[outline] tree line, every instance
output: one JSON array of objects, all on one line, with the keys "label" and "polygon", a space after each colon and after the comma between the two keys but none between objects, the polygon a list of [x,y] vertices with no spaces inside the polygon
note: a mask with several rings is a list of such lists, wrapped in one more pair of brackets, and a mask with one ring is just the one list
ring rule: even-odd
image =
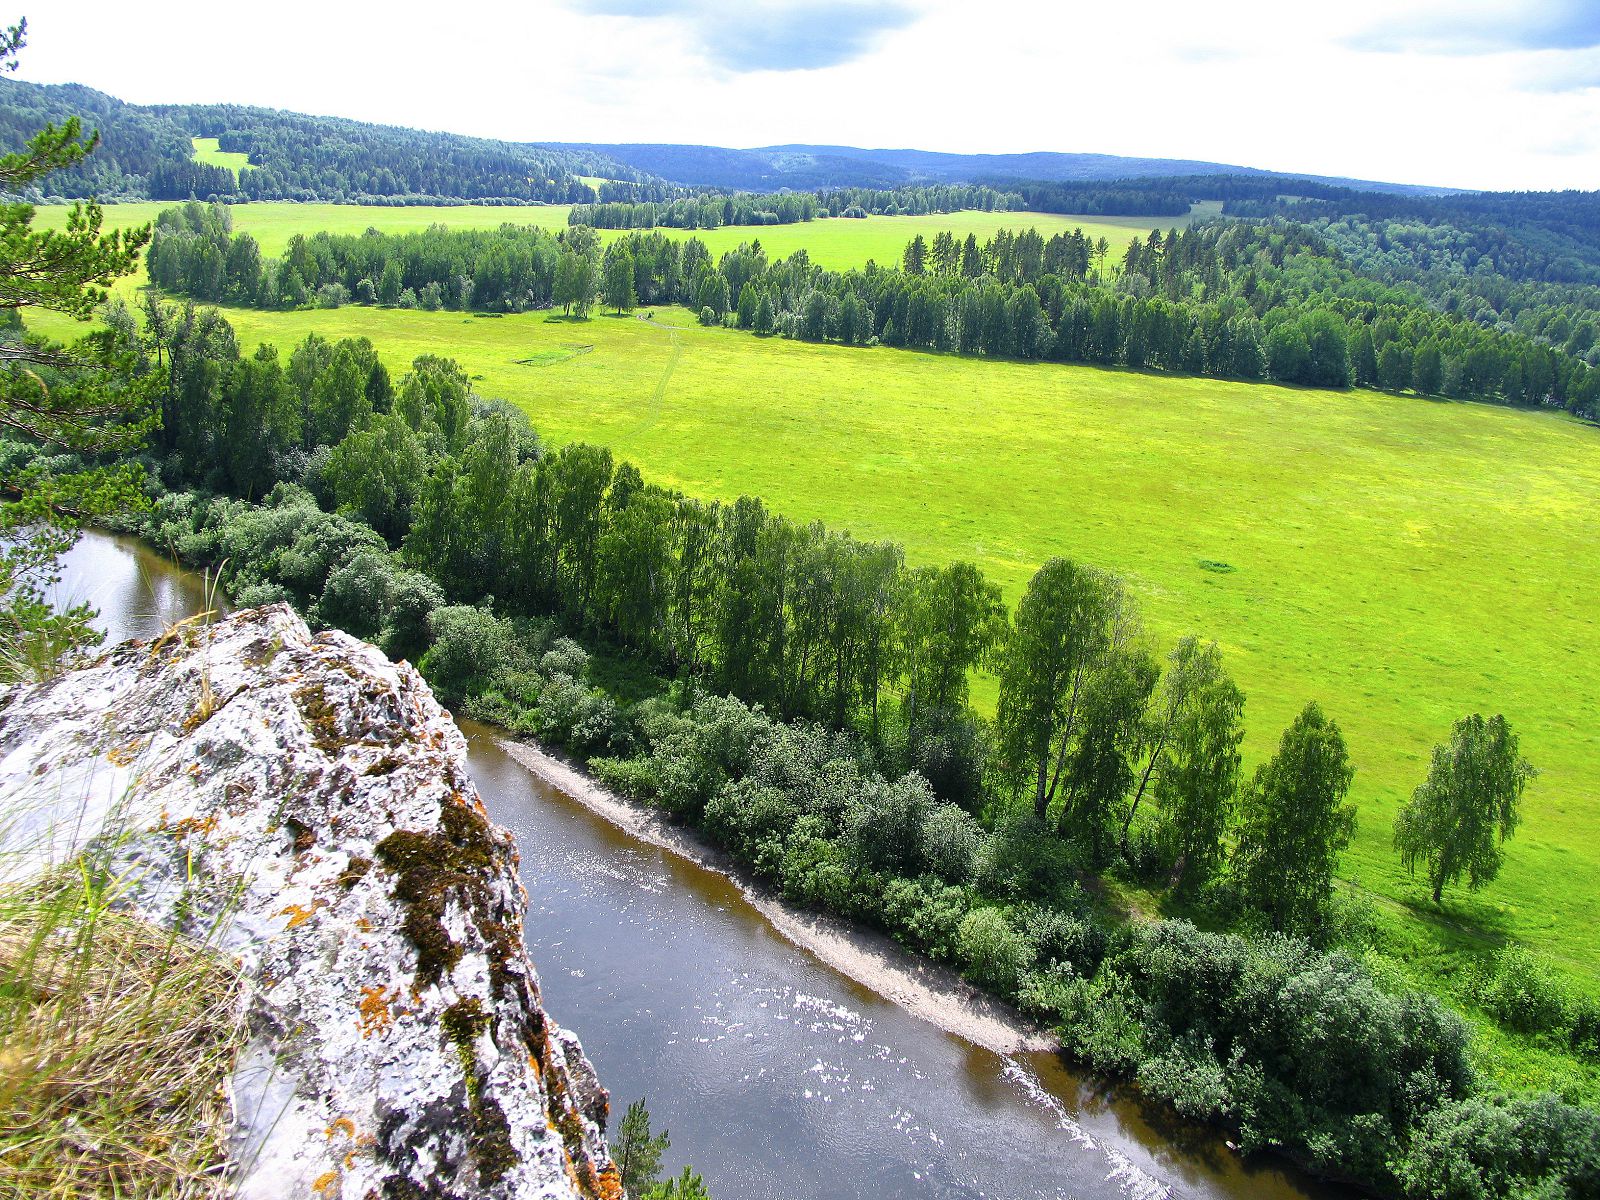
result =
[{"label": "tree line", "polygon": [[772,263],[756,239],[714,259],[701,241],[634,232],[606,247],[583,225],[555,234],[507,225],[496,231],[431,230],[416,234],[295,237],[281,261],[262,260],[251,239],[230,234],[226,208],[191,205],[161,215],[150,253],[151,277],[161,286],[205,299],[278,307],[354,302],[504,311],[560,305],[582,317],[599,302],[623,312],[640,304],[678,303],[699,313],[702,321],[806,340],[1081,363],[1332,388],[1356,385],[1521,405],[1549,405],[1592,416],[1600,405],[1600,374],[1583,359],[1545,341],[1435,310],[1411,289],[1356,274],[1304,225],[1232,221],[1150,233],[1114,259],[1104,238],[1003,230],[983,242],[945,232],[908,243],[900,265],[829,273],[802,251]]},{"label": "tree line", "polygon": [[[887,190],[862,188],[766,193],[701,191],[664,202],[626,200],[574,206],[569,215],[569,224],[611,229],[639,229],[662,228],[711,229],[727,226],[755,226],[798,223],[824,217],[864,218],[870,215],[921,215],[969,210],[998,211],[1021,207],[1019,194],[980,186],[934,185]],[[602,190],[614,192],[637,190],[630,184]]]}]

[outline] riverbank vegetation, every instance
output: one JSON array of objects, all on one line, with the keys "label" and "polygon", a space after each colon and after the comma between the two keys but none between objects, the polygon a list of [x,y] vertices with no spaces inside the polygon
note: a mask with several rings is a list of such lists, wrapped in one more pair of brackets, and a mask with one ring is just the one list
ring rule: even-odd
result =
[{"label": "riverbank vegetation", "polygon": [[[228,323],[214,313],[152,306],[142,327],[113,313],[112,331],[163,380],[167,409],[149,465],[165,483],[132,527],[191,562],[226,562],[228,583],[241,604],[281,599],[417,662],[447,700],[580,755],[610,785],[698,825],[785,896],[879,926],[1058,1026],[1071,1053],[1191,1115],[1229,1124],[1251,1149],[1278,1148],[1317,1170],[1398,1194],[1439,1195],[1441,1178],[1499,1195],[1534,1186],[1580,1196],[1600,1167],[1592,1081],[1582,1064],[1599,1024],[1587,1002],[1513,954],[1452,997],[1478,1023],[1543,1055],[1550,1091],[1501,1096],[1464,1019],[1407,984],[1388,960],[1370,911],[1332,888],[1333,863],[1349,832],[1349,765],[1336,718],[1309,704],[1285,733],[1277,753],[1246,782],[1237,757],[1244,702],[1218,649],[1193,639],[1152,647],[1125,586],[1107,573],[1062,559],[1045,564],[1011,616],[974,564],[906,568],[901,549],[786,521],[754,499],[707,505],[654,485],[594,446],[545,447],[517,410],[480,401],[453,362],[423,358],[396,380],[366,343],[307,340],[285,360],[269,348],[241,356]],[[993,726],[967,708],[967,674],[980,660],[996,666],[1002,697]],[[1119,910],[1120,888],[1166,897],[1181,920]]]}]

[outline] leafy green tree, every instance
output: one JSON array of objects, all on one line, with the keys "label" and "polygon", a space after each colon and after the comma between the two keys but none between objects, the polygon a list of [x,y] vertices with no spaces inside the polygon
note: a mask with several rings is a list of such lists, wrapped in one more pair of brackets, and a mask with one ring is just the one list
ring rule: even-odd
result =
[{"label": "leafy green tree", "polygon": [[1393,841],[1407,870],[1415,873],[1419,863],[1426,872],[1435,905],[1441,902],[1443,889],[1466,875],[1470,890],[1480,889],[1495,878],[1504,859],[1504,842],[1512,836],[1520,819],[1520,800],[1526,784],[1536,771],[1519,753],[1518,739],[1500,714],[1486,720],[1478,713],[1455,722],[1449,743],[1434,748],[1428,777],[1398,813]]},{"label": "leafy green tree", "polygon": [[238,361],[224,389],[225,414],[219,448],[235,492],[249,500],[265,494],[278,480],[280,459],[300,442],[300,414],[296,396],[284,373],[275,347],[263,345],[249,358]]},{"label": "leafy green tree", "polygon": [[604,255],[602,300],[619,314],[633,309],[637,303],[635,284],[635,264],[633,256],[625,243],[617,242],[608,247]]},{"label": "leafy green tree", "polygon": [[682,1175],[655,1184],[643,1193],[641,1200],[710,1200],[710,1193],[706,1188],[702,1177],[689,1167],[685,1167]]},{"label": "leafy green tree", "polygon": [[1315,931],[1324,913],[1340,851],[1347,847],[1355,829],[1355,808],[1343,802],[1354,774],[1339,727],[1311,701],[1288,727],[1273,758],[1259,767],[1243,799],[1243,817],[1234,863],[1245,901],[1268,918],[1274,930],[1305,934]]},{"label": "leafy green tree", "polygon": [[420,437],[398,415],[386,414],[370,418],[361,428],[354,430],[333,449],[325,474],[340,509],[358,516],[394,545],[399,545],[411,528],[412,512],[425,484],[430,461]]},{"label": "leafy green tree", "polygon": [[611,1152],[621,1174],[624,1188],[629,1194],[642,1196],[659,1180],[661,1157],[670,1146],[669,1132],[652,1133],[650,1116],[645,1099],[641,1098],[629,1105],[620,1124],[617,1135],[611,1142]]},{"label": "leafy green tree", "polygon": [[903,257],[903,268],[908,275],[919,276],[925,273],[928,256],[927,245],[922,235],[918,234],[907,244]]},{"label": "leafy green tree", "polygon": [[1216,870],[1238,786],[1244,696],[1225,671],[1216,643],[1204,646],[1193,636],[1182,639],[1169,656],[1167,667],[1145,718],[1146,763],[1123,824],[1122,839],[1126,851],[1130,829],[1147,786],[1160,809],[1162,834],[1169,843],[1182,884],[1205,880]]},{"label": "leafy green tree", "polygon": [[1378,358],[1377,379],[1380,386],[1389,391],[1400,391],[1410,386],[1412,381],[1412,357],[1398,341],[1389,341],[1384,346]]},{"label": "leafy green tree", "polygon": [[1046,562],[1034,576],[1016,611],[1011,635],[1001,652],[997,731],[1003,757],[1014,772],[1032,777],[1035,815],[1043,820],[1056,793],[1073,739],[1086,686],[1110,639],[1109,624],[1122,589],[1112,577],[1061,557]]},{"label": "leafy green tree", "polygon": [[586,319],[598,293],[596,262],[590,254],[568,249],[562,252],[558,260],[553,291],[553,302],[562,306],[564,313]]},{"label": "leafy green tree", "polygon": [[1111,619],[1109,643],[1083,689],[1075,743],[1067,757],[1064,775],[1066,798],[1057,821],[1061,833],[1072,836],[1089,849],[1091,861],[1096,867],[1103,865],[1113,838],[1114,821],[1135,777],[1130,760],[1143,736],[1143,715],[1160,670],[1142,645],[1137,624],[1132,618],[1126,597],[1120,597],[1119,612]]},{"label": "leafy green tree", "polygon": [[895,610],[896,664],[905,688],[907,723],[914,731],[923,713],[966,707],[968,674],[987,656],[1005,631],[1005,615],[999,587],[987,581],[975,565],[957,562],[942,568],[922,567],[903,575]]}]

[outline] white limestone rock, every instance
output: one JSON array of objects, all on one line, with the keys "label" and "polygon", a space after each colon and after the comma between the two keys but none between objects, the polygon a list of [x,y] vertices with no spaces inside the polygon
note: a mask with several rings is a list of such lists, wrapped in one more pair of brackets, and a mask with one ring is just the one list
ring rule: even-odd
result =
[{"label": "white limestone rock", "polygon": [[240,960],[249,1039],[232,1080],[236,1114],[234,1186],[240,1197],[302,1196],[346,1200],[469,1197],[621,1197],[620,1184],[603,1139],[608,1100],[577,1040],[545,1015],[521,930],[526,903],[511,837],[489,823],[466,768],[466,742],[416,671],[341,633],[313,634],[289,608],[281,605],[241,612],[210,626],[181,626],[151,644],[128,643],[49,683],[0,689],[0,814],[4,872],[13,878],[68,859],[94,842],[129,882],[129,905],[147,918],[201,934],[221,919],[216,944]]}]

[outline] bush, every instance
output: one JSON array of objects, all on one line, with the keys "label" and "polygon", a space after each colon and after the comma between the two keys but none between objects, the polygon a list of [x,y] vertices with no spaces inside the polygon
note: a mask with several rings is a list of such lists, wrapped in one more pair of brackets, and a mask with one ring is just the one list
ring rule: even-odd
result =
[{"label": "bush", "polygon": [[923,861],[924,824],[934,804],[931,790],[920,776],[908,774],[891,783],[875,776],[865,781],[845,814],[842,842],[850,859],[862,866],[904,875],[920,874]]},{"label": "bush", "polygon": [[432,646],[421,659],[420,669],[431,685],[449,702],[489,689],[500,677],[521,663],[510,622],[474,606],[456,605],[436,608],[428,619]]},{"label": "bush", "polygon": [[1520,948],[1507,946],[1496,955],[1492,968],[1469,985],[1470,993],[1483,1010],[1508,1029],[1528,1034],[1553,1033],[1565,1036],[1573,1024],[1569,998],[1562,982],[1548,965]]},{"label": "bush", "polygon": [[581,679],[587,670],[589,659],[588,653],[581,645],[566,636],[556,640],[540,659],[539,666],[541,671],[547,675],[565,675],[573,679]]},{"label": "bush", "polygon": [[990,837],[984,842],[976,864],[976,878],[980,890],[997,898],[1013,900],[1035,900],[1048,903],[1061,902],[1070,905],[1077,891],[1078,860],[1074,849],[1052,833],[1046,825],[1035,817],[1030,806],[1021,804],[1000,816]]},{"label": "bush", "polygon": [[972,880],[984,838],[982,828],[961,807],[948,803],[934,806],[923,819],[920,840],[920,859],[925,868],[941,878],[953,883],[964,884]]},{"label": "bush", "polygon": [[1445,1104],[1424,1116],[1395,1172],[1405,1195],[1423,1200],[1494,1200],[1499,1197],[1558,1198],[1591,1198],[1600,1195],[1600,1114],[1566,1104],[1548,1094],[1513,1099],[1479,1097]]},{"label": "bush", "polygon": [[959,954],[968,976],[981,985],[1008,997],[1016,992],[1023,973],[1031,964],[1029,948],[1025,939],[1010,926],[1000,909],[984,908],[969,913],[961,922],[957,932]]},{"label": "bush", "polygon": [[655,799],[670,812],[698,820],[705,806],[730,779],[746,775],[757,746],[773,737],[773,726],[764,714],[731,697],[702,697],[680,721],[669,721],[657,715],[645,732],[648,738],[655,729],[650,750],[651,770],[657,789]]},{"label": "bush", "polygon": [[704,826],[718,842],[729,849],[739,861],[755,869],[757,874],[770,879],[781,875],[786,838],[791,834],[801,813],[794,800],[778,789],[747,779],[727,783],[705,808]]},{"label": "bush", "polygon": [[882,909],[883,925],[900,942],[938,958],[954,958],[958,949],[957,935],[971,905],[965,890],[942,885],[935,877],[912,881],[907,878],[892,878],[883,889]]}]

